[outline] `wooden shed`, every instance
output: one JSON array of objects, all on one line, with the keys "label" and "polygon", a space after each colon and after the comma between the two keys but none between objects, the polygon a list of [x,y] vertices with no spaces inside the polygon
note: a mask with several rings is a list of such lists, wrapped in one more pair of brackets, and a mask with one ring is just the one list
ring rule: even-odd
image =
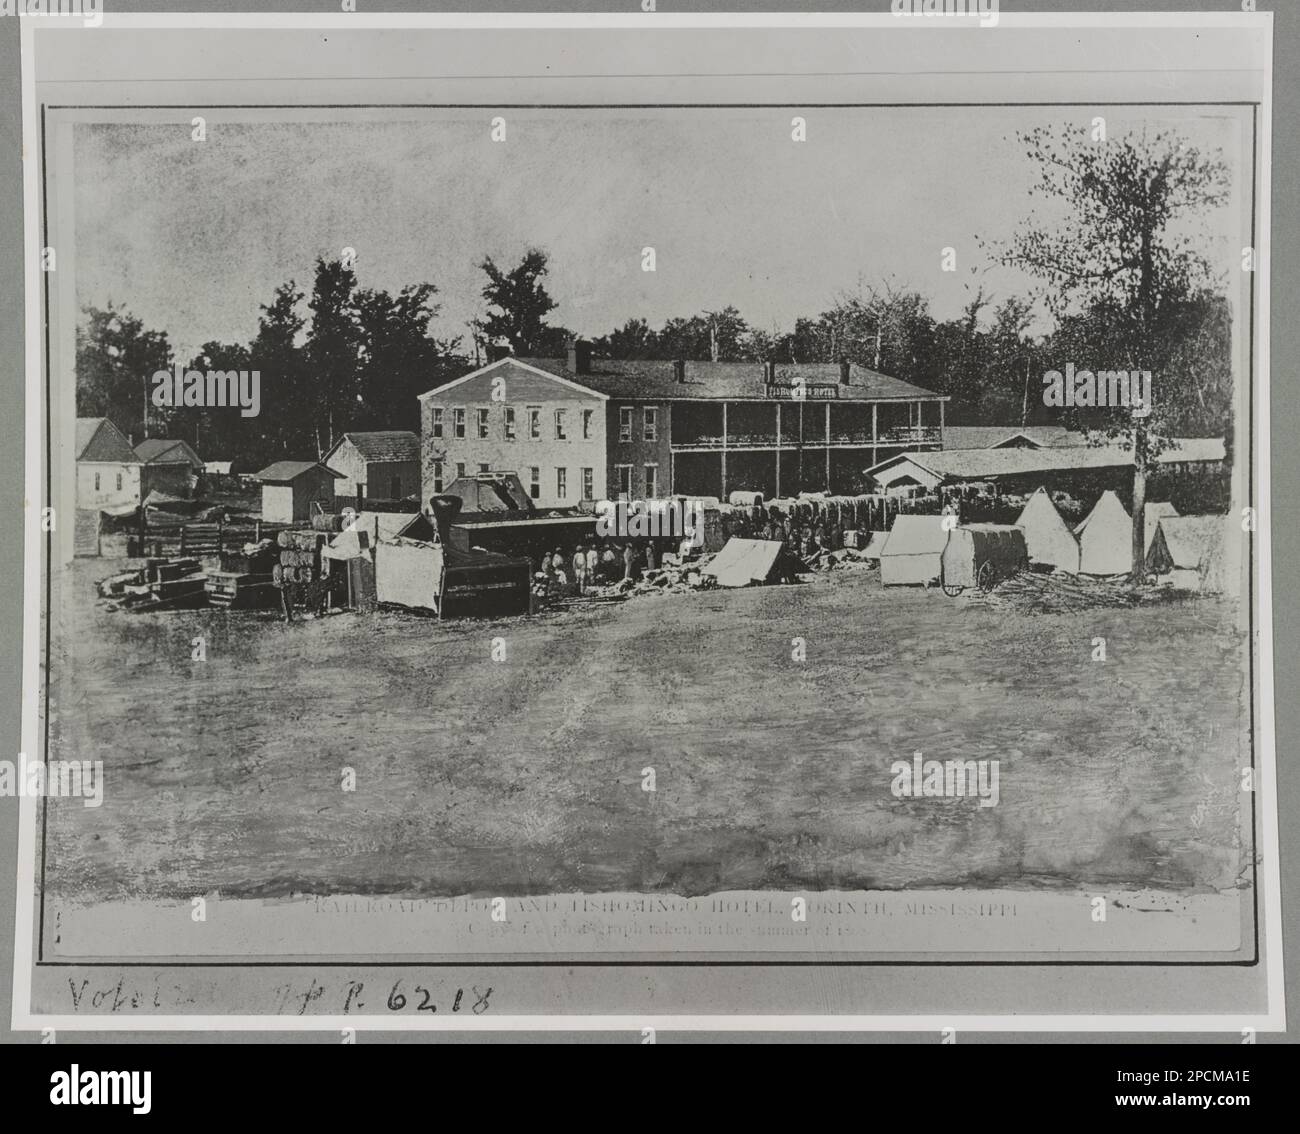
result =
[{"label": "wooden shed", "polygon": [[292,523],[309,520],[315,503],[320,503],[324,512],[332,511],[334,503],[334,483],[341,474],[317,462],[291,461],[279,461],[258,472],[254,478],[262,484],[262,521],[270,523]]}]

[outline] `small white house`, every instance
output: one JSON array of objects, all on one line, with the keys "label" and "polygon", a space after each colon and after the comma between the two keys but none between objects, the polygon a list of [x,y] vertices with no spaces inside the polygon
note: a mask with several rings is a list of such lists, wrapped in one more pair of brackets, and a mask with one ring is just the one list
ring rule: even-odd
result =
[{"label": "small white house", "polygon": [[142,499],[141,484],[142,463],[127,438],[108,418],[77,418],[76,423],[76,508],[122,514],[137,507]]}]

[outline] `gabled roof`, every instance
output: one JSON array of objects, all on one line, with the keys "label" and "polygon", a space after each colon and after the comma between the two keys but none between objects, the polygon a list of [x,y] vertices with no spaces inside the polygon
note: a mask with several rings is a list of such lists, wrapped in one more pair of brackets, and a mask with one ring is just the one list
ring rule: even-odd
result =
[{"label": "gabled roof", "polygon": [[[683,382],[677,380],[675,363],[670,360],[617,360],[591,359],[588,373],[578,374],[568,369],[567,359],[526,358],[517,360],[530,367],[574,383],[608,397],[671,400],[731,399],[769,400],[766,371],[763,362],[731,362],[685,361]],[[774,376],[777,383],[791,387],[798,378],[808,386],[836,386],[839,400],[859,401],[941,399],[947,397],[853,363],[849,368],[849,383],[842,383],[839,363],[776,364]]]},{"label": "gabled roof", "polygon": [[76,461],[138,464],[139,460],[128,439],[108,418],[76,418]]},{"label": "gabled roof", "polygon": [[418,396],[421,401],[435,395],[443,395],[448,391],[494,370],[508,370],[515,367],[552,381],[557,381],[585,395],[602,399],[606,398],[605,394],[576,381],[560,372],[539,367],[529,360],[508,356],[492,362],[441,386],[429,390]]},{"label": "gabled roof", "polygon": [[204,463],[190,445],[185,440],[152,438],[143,440],[134,450],[138,458],[145,464],[155,464],[186,463],[195,468],[200,469],[204,467]]},{"label": "gabled roof", "polygon": [[340,478],[344,475],[317,462],[284,460],[274,463],[255,474],[255,478],[263,483],[278,484],[287,484],[308,472],[319,469],[334,478]]},{"label": "gabled roof", "polygon": [[[949,449],[925,452],[908,452],[885,459],[865,471],[873,475],[906,460],[941,478],[980,480],[1042,472],[1123,467],[1133,465],[1133,451],[1115,443],[1096,446],[1071,445],[1045,449],[1013,448]],[[1223,439],[1179,439],[1155,459],[1155,463],[1194,462],[1223,460],[1225,456]]]},{"label": "gabled roof", "polygon": [[322,459],[326,462],[345,441],[350,441],[365,462],[385,462],[416,461],[420,459],[418,435],[410,431],[349,431],[342,436]]},{"label": "gabled roof", "polygon": [[1024,446],[1034,448],[1045,448],[1061,446],[1086,444],[1086,435],[1057,426],[945,425],[944,431],[945,448],[953,449],[973,449]]}]

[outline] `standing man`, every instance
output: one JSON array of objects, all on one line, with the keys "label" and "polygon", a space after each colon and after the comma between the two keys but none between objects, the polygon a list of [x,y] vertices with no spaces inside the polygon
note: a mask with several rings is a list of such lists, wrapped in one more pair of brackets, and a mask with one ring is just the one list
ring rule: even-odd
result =
[{"label": "standing man", "polygon": [[572,563],[577,590],[579,595],[584,593],[587,583],[586,551],[582,544],[578,544],[572,558]]}]

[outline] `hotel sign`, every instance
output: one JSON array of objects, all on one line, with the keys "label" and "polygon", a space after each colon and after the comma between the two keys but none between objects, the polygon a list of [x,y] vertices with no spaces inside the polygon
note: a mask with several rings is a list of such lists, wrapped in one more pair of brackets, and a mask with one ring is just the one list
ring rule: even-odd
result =
[{"label": "hotel sign", "polygon": [[833,382],[827,383],[809,383],[797,380],[790,382],[766,384],[766,394],[767,398],[798,400],[837,399],[839,395],[839,385]]}]

